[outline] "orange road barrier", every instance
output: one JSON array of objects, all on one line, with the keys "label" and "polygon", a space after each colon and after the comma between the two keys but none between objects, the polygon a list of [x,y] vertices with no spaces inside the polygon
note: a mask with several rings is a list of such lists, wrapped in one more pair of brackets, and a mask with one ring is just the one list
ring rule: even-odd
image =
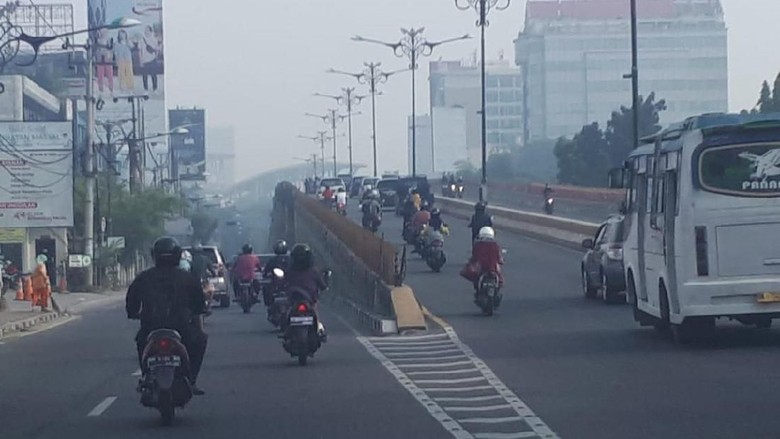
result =
[{"label": "orange road barrier", "polygon": [[17,282],[17,287],[15,299],[17,301],[25,301],[23,287],[23,283],[20,278]]},{"label": "orange road barrier", "polygon": [[33,299],[33,295],[32,282],[30,277],[28,276],[27,276],[22,278],[23,288],[23,300],[26,301],[32,301]]}]

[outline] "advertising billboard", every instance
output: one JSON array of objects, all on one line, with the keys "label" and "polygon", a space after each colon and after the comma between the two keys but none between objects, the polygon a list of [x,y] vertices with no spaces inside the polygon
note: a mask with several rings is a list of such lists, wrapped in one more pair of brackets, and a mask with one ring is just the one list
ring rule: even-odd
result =
[{"label": "advertising billboard", "polygon": [[[166,117],[164,69],[165,59],[162,5],[162,0],[89,0],[88,18],[90,28],[98,27],[121,18],[133,19],[142,22],[138,26],[115,30],[103,29],[90,34],[94,46],[93,59],[95,67],[95,93],[99,100],[96,118],[105,121],[112,121],[137,118],[143,131],[139,136],[151,137],[166,132]],[[154,140],[159,144],[168,143],[165,137]]]},{"label": "advertising billboard", "polygon": [[61,227],[73,227],[73,178],[72,127],[71,122],[26,122],[24,123],[0,123],[0,228]]},{"label": "advertising billboard", "polygon": [[175,168],[182,179],[195,179],[202,176],[206,169],[205,111],[201,109],[170,109],[169,114],[169,131],[182,127],[187,129],[188,133],[183,135],[173,135],[170,140],[174,156]]}]

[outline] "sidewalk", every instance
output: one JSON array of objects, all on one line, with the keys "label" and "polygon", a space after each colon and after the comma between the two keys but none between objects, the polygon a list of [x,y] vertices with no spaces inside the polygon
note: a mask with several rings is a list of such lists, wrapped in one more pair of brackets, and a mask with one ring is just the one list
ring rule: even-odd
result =
[{"label": "sidewalk", "polygon": [[119,300],[124,296],[124,292],[110,292],[102,294],[84,293],[53,293],[52,297],[59,307],[61,314],[56,313],[50,308],[51,312],[41,312],[39,306],[33,310],[30,302],[13,300],[13,296],[10,291],[7,297],[8,309],[0,312],[0,339],[13,333],[28,330],[32,327],[50,322],[58,318],[67,316],[86,309],[89,307]]}]

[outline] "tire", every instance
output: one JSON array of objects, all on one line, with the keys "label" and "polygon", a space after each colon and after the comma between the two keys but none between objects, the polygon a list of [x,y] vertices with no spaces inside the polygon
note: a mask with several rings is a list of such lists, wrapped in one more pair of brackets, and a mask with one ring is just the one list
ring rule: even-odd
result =
[{"label": "tire", "polygon": [[222,308],[229,308],[230,304],[230,299],[229,295],[225,294],[227,295],[220,296],[219,301],[219,307]]},{"label": "tire", "polygon": [[483,314],[488,317],[493,315],[495,307],[493,301],[493,291],[487,293],[485,299],[484,303],[481,303],[482,307]]},{"label": "tire", "polygon": [[161,392],[159,396],[159,406],[158,408],[160,412],[162,424],[165,426],[170,426],[174,420],[175,414],[175,408],[173,404],[173,397],[170,391]]},{"label": "tire", "polygon": [[621,302],[620,298],[625,298],[618,294],[612,289],[609,288],[609,284],[607,276],[603,272],[601,275],[601,288],[602,298],[606,304],[616,304]]},{"label": "tire", "polygon": [[244,314],[246,314],[250,313],[251,309],[250,294],[247,292],[242,292],[241,295],[241,306]]},{"label": "tire", "polygon": [[659,303],[661,318],[656,322],[655,327],[658,331],[664,333],[668,333],[672,329],[672,325],[670,319],[670,311],[668,297],[665,287],[661,286],[659,293]]},{"label": "tire", "polygon": [[591,299],[597,297],[597,290],[591,286],[590,280],[588,275],[583,266],[581,272],[581,277],[582,289],[584,294],[586,298]]},{"label": "tire", "polygon": [[301,366],[306,366],[307,364],[308,357],[305,355],[299,355],[298,358],[298,364]]}]

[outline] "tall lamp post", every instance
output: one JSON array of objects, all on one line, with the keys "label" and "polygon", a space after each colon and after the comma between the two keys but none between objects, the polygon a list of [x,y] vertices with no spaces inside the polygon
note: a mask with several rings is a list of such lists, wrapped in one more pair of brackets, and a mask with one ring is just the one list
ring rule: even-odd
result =
[{"label": "tall lamp post", "polygon": [[639,109],[639,80],[638,57],[637,12],[637,7],[636,0],[630,0],[631,35],[632,63],[631,73],[624,75],[623,78],[632,80],[632,114],[633,136],[633,146],[635,150],[639,147],[639,117],[638,113]]},{"label": "tall lamp post", "polygon": [[509,7],[511,0],[454,0],[457,8],[463,10],[474,9],[479,16],[476,25],[480,27],[481,39],[481,144],[481,160],[482,174],[479,195],[480,201],[485,201],[487,188],[487,139],[486,116],[486,77],[485,30],[490,24],[487,18],[489,11],[493,9],[498,10],[504,10]]},{"label": "tall lamp post", "polygon": [[[307,139],[312,140],[320,144],[321,152],[321,165],[322,177],[325,178],[325,142],[331,139],[327,135],[327,131],[318,131],[316,136],[307,136],[299,135],[298,138]],[[315,178],[316,176],[316,160],[315,162]]]},{"label": "tall lamp post", "polygon": [[385,46],[391,48],[397,57],[407,57],[410,61],[409,69],[411,70],[412,120],[412,175],[416,177],[416,95],[415,72],[418,67],[417,61],[419,57],[430,56],[435,48],[444,44],[471,38],[468,34],[458,37],[434,42],[430,42],[422,35],[425,29],[424,27],[407,29],[403,28],[401,30],[403,37],[396,43],[388,42],[356,36],[352,38],[353,41],[373,43]]},{"label": "tall lamp post", "polygon": [[387,82],[388,78],[393,75],[408,70],[404,69],[390,72],[384,72],[380,69],[381,63],[366,63],[364,72],[358,73],[353,73],[337,70],[332,68],[327,71],[329,73],[340,74],[350,76],[358,80],[359,83],[368,85],[371,94],[372,106],[372,132],[373,154],[373,176],[378,177],[377,154],[376,119],[376,103],[377,85],[381,83]]},{"label": "tall lamp post", "polygon": [[315,93],[315,96],[323,97],[335,99],[338,104],[346,105],[347,109],[348,131],[348,142],[350,175],[352,176],[354,171],[353,168],[353,154],[352,131],[352,126],[353,106],[358,105],[366,96],[355,94],[355,87],[349,88],[341,88],[344,94],[340,96],[328,95],[327,94]]},{"label": "tall lamp post", "polygon": [[330,125],[332,130],[333,152],[333,175],[334,177],[338,174],[337,163],[337,137],[336,130],[338,121],[342,121],[346,116],[338,114],[338,109],[329,109],[325,115],[318,115],[310,113],[305,113],[306,116],[318,118]]}]

